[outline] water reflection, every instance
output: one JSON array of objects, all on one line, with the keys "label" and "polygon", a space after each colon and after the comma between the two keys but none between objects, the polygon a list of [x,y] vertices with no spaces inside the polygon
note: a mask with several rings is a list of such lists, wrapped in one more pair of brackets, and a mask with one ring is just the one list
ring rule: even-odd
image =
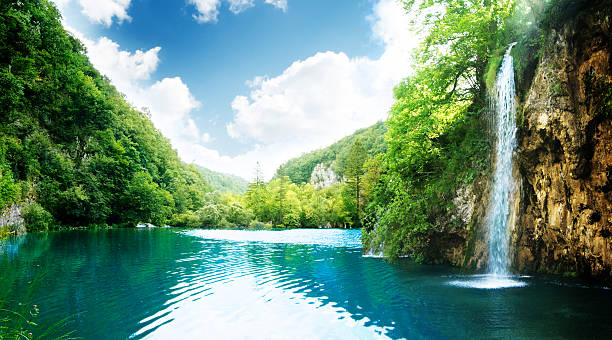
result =
[{"label": "water reflection", "polygon": [[343,246],[343,250],[358,256],[360,252],[359,233],[331,230],[314,236],[312,231],[297,230],[268,232],[196,230],[184,234],[199,238],[203,249],[195,255],[187,256],[176,261],[178,266],[175,271],[169,273],[178,283],[169,290],[165,308],[141,321],[142,328],[131,337],[164,338],[178,334],[188,337],[205,335],[214,338],[320,338],[324,335],[333,338],[381,338],[394,327],[377,325],[359,312],[351,311],[328,296],[330,290],[340,289],[344,287],[334,287],[346,261],[342,255],[336,258],[338,247]]}]

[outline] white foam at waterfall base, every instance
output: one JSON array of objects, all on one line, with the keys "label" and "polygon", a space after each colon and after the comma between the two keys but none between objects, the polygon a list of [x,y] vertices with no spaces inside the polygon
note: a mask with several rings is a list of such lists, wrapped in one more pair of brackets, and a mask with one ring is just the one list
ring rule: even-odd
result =
[{"label": "white foam at waterfall base", "polygon": [[469,276],[464,279],[451,281],[447,284],[454,286],[464,288],[489,289],[515,288],[519,287],[523,287],[527,285],[527,283],[519,280],[515,280],[513,276],[502,276],[491,274],[484,274],[482,275],[477,275]]}]

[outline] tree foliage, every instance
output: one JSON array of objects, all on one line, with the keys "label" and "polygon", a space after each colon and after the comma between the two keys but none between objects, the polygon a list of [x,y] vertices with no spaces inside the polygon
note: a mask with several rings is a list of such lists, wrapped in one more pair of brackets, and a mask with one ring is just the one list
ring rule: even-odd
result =
[{"label": "tree foliage", "polygon": [[241,177],[229,174],[213,171],[203,167],[195,165],[197,169],[208,184],[213,188],[221,193],[231,193],[242,194],[247,191],[249,182]]},{"label": "tree foliage", "polygon": [[359,138],[369,157],[386,152],[386,145],[384,141],[384,135],[387,129],[384,122],[379,122],[369,127],[358,130],[352,134],[325,148],[313,151],[296,158],[292,159],[281,165],[277,171],[277,176],[282,171],[294,183],[300,184],[309,182],[312,173],[314,169],[318,164],[322,164],[330,168],[341,178],[344,174],[345,165],[352,143]]},{"label": "tree foliage", "polygon": [[196,169],[182,163],[168,141],[152,124],[146,115],[131,107],[110,83],[108,79],[98,73],[87,59],[83,45],[63,29],[57,9],[48,0],[5,0],[0,5],[0,209],[12,202],[29,198],[35,201],[26,211],[32,229],[44,229],[62,226],[116,225],[125,226],[141,223],[165,224],[175,215],[196,211],[202,207],[204,193],[210,189]]},{"label": "tree foliage", "polygon": [[[419,261],[427,260],[424,253],[428,243],[428,236],[438,214],[445,212],[452,202],[453,192],[463,183],[469,183],[489,166],[490,140],[487,135],[487,90],[485,73],[489,59],[498,55],[509,42],[503,32],[504,24],[515,8],[513,0],[437,0],[423,1],[417,9],[414,1],[405,1],[405,7],[416,15],[423,15],[428,34],[417,52],[415,73],[396,86],[394,94],[396,100],[387,119],[387,152],[379,162],[371,165],[368,203],[364,220],[364,247],[384,251],[388,257],[407,255]],[[371,184],[377,175],[377,184]]]}]

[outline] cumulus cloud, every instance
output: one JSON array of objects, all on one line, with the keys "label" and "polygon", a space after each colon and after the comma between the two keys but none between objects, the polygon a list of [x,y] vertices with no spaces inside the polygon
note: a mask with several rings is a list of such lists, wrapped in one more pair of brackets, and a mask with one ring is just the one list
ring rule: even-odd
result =
[{"label": "cumulus cloud", "polygon": [[[230,137],[257,142],[263,150],[280,148],[294,151],[288,153],[291,158],[303,152],[326,146],[360,128],[368,126],[386,118],[388,110],[393,102],[392,90],[395,85],[410,73],[410,52],[419,43],[409,28],[409,20],[398,1],[382,0],[374,5],[373,12],[369,19],[371,23],[373,38],[379,40],[385,47],[383,54],[377,59],[362,57],[350,57],[341,52],[320,52],[304,60],[296,61],[279,75],[275,77],[257,77],[246,84],[252,89],[248,95],[236,96],[231,105],[235,117],[226,127]],[[278,158],[272,161],[274,168],[287,158]],[[260,153],[255,151],[250,154]]]},{"label": "cumulus cloud", "polygon": [[285,11],[287,10],[287,0],[265,0],[265,3],[270,4],[273,6],[282,10]]},{"label": "cumulus cloud", "polygon": [[138,105],[148,107],[151,113],[151,119],[154,124],[164,135],[172,140],[180,139],[190,143],[200,143],[202,140],[202,136],[195,122],[190,116],[190,112],[202,105],[192,95],[187,85],[182,81],[180,77],[166,78],[156,82],[151,87],[138,88],[138,92],[127,96]]},{"label": "cumulus cloud", "polygon": [[[77,0],[82,9],[82,13],[90,19],[91,21],[109,26],[113,23],[113,18],[117,19],[118,23],[121,23],[125,20],[129,21],[131,18],[127,13],[127,9],[129,8],[131,0]],[[53,0],[60,9],[64,8],[73,0]]]},{"label": "cumulus cloud", "polygon": [[198,14],[193,14],[194,19],[201,23],[210,22],[216,22],[219,12],[218,8],[222,0],[188,0],[188,3],[194,5]]},{"label": "cumulus cloud", "polygon": [[391,90],[395,79],[380,76],[381,66],[366,58],[349,58],[345,53],[323,52],[302,61],[295,62],[280,75],[269,79],[252,81],[256,86],[248,96],[236,96],[232,103],[232,108],[235,113],[234,121],[226,126],[231,137],[244,137],[254,139],[263,144],[294,142],[298,139],[310,140],[313,146],[322,146],[361,127],[372,124],[385,117],[387,109],[392,99]]},{"label": "cumulus cloud", "polygon": [[137,80],[149,80],[151,72],[155,71],[159,63],[159,59],[158,54],[162,47],[154,47],[146,51],[138,50],[132,53],[128,51],[120,50],[119,44],[105,37],[101,37],[96,42],[81,38],[87,49],[90,60],[94,66],[113,81],[115,86],[122,89],[126,89],[134,85]]},{"label": "cumulus cloud", "polygon": [[[193,14],[193,18],[200,23],[214,23],[218,21],[219,9],[222,3],[222,0],[187,0],[187,3],[193,5],[198,13]],[[233,14],[238,14],[247,9],[255,6],[254,0],[223,0],[229,5],[229,9]],[[265,3],[285,11],[287,10],[287,0],[265,0]]]}]

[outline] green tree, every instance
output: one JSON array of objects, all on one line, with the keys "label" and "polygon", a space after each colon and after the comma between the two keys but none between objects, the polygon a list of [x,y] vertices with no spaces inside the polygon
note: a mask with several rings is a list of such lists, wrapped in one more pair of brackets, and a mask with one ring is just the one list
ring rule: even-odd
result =
[{"label": "green tree", "polygon": [[115,225],[132,225],[139,222],[164,223],[173,215],[187,216],[201,207],[203,193],[211,190],[196,169],[182,163],[168,141],[152,124],[148,115],[132,108],[118,91],[88,61],[83,45],[62,27],[58,10],[47,0],[25,1],[7,0],[0,3],[0,208],[11,202],[26,198],[33,199],[61,226]]},{"label": "green tree", "polygon": [[410,255],[415,260],[424,261],[428,242],[428,234],[434,225],[433,220],[452,203],[453,191],[460,183],[471,181],[488,167],[489,144],[486,134],[487,87],[486,76],[487,65],[507,48],[507,36],[503,30],[506,20],[515,9],[515,0],[439,0],[425,1],[416,6],[416,0],[403,1],[407,9],[413,11],[412,16],[422,18],[428,34],[416,54],[415,73],[394,88],[395,101],[387,121],[387,152],[377,164],[369,162],[366,178],[366,195],[371,202],[367,204],[363,239],[365,248],[379,249],[383,244],[386,256]]},{"label": "green tree", "polygon": [[142,171],[134,174],[127,187],[123,200],[123,204],[126,208],[126,213],[129,219],[132,223],[149,222],[159,225],[166,223],[171,214],[174,207],[174,202],[170,193],[163,189],[159,188],[158,184],[154,183],[149,173]]},{"label": "green tree", "polygon": [[278,219],[278,225],[284,225],[283,216],[283,206],[285,199],[287,191],[286,185],[287,186],[288,179],[287,175],[286,177],[282,171],[279,175],[278,184]]},{"label": "green tree", "polygon": [[353,221],[354,225],[358,226],[360,225],[361,205],[361,193],[362,185],[361,181],[364,171],[363,166],[367,156],[366,151],[361,142],[360,139],[356,139],[351,146],[344,169],[344,172],[347,178],[347,188],[349,192],[351,192],[355,202],[352,205],[355,212],[355,216]]},{"label": "green tree", "polygon": [[206,227],[219,227],[223,217],[218,205],[212,203],[208,203],[198,210],[196,214],[198,215],[200,224]]},{"label": "green tree", "polygon": [[266,199],[269,194],[263,179],[263,175],[260,164],[258,161],[254,170],[254,180],[249,185],[244,197],[246,207],[252,210],[256,218],[261,221],[266,221],[269,214],[269,210],[266,204]]}]

